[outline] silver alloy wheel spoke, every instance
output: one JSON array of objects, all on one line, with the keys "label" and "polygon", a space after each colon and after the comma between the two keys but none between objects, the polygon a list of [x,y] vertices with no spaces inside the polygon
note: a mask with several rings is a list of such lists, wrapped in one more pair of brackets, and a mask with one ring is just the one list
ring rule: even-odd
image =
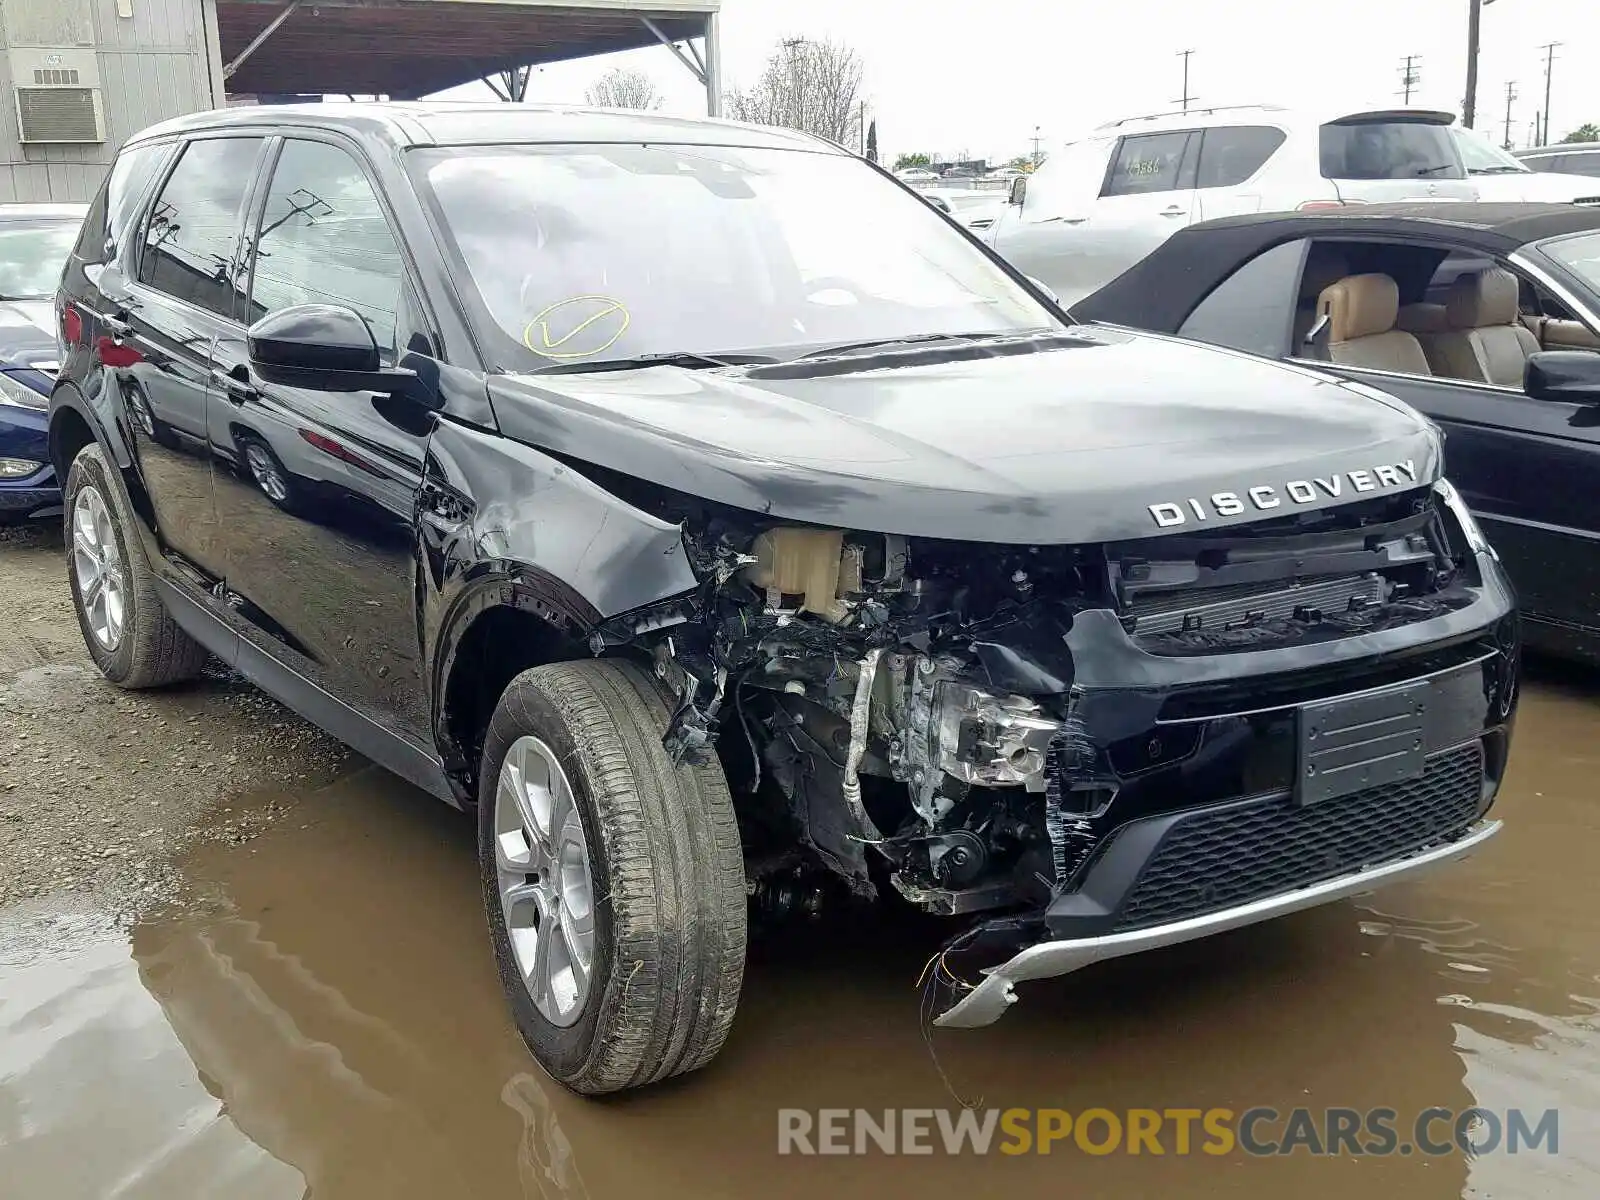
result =
[{"label": "silver alloy wheel spoke", "polygon": [[544,1017],[560,1027],[573,1024],[582,1011],[589,993],[596,933],[593,880],[586,838],[569,780],[552,750],[537,737],[525,736],[514,741],[501,768],[495,793],[494,840],[499,891],[512,952],[531,999]]},{"label": "silver alloy wheel spoke", "polygon": [[75,499],[72,520],[72,566],[78,587],[81,608],[92,637],[103,650],[114,653],[122,639],[126,618],[126,585],[110,513],[97,487],[91,484],[81,489]]}]

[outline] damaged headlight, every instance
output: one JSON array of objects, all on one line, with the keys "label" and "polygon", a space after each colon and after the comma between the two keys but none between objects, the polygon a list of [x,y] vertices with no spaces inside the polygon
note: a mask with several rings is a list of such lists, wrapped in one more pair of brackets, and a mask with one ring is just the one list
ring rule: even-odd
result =
[{"label": "damaged headlight", "polygon": [[1488,541],[1465,502],[1455,487],[1448,480],[1442,479],[1435,484],[1435,491],[1458,524],[1469,548],[1476,554],[1486,554],[1498,561],[1499,555]]}]

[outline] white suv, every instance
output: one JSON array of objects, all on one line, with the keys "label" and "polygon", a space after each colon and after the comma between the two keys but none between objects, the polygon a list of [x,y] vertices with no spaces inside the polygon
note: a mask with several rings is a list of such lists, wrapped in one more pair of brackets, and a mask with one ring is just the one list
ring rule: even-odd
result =
[{"label": "white suv", "polygon": [[1098,128],[1091,136],[1056,150],[1032,176],[1014,182],[1009,203],[985,235],[992,246],[1023,272],[1045,283],[1068,305],[1116,277],[1186,224],[1236,214],[1404,200],[1472,200],[1478,197],[1449,131],[1453,114],[1419,109],[1395,109],[1326,117],[1269,106],[1245,106],[1133,117]]}]

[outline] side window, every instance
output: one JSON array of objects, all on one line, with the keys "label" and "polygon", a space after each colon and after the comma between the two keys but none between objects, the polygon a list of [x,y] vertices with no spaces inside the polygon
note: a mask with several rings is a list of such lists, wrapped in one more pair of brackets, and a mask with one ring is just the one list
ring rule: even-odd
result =
[{"label": "side window", "polygon": [[1265,126],[1228,126],[1212,128],[1204,131],[1200,148],[1196,188],[1226,187],[1241,184],[1258,172],[1285,141],[1283,130]]},{"label": "side window", "polygon": [[1567,168],[1563,165],[1565,156],[1556,154],[1531,157],[1523,160],[1524,164],[1536,172],[1553,173],[1565,173]]},{"label": "side window", "polygon": [[1561,166],[1552,170],[1592,177],[1600,177],[1600,151],[1587,151],[1579,153],[1569,153],[1560,157]]},{"label": "side window", "polygon": [[1202,300],[1178,330],[1179,336],[1269,357],[1279,357],[1289,351],[1290,329],[1295,316],[1295,294],[1308,243],[1300,239],[1273,247],[1238,268]]},{"label": "side window", "polygon": [[137,217],[138,205],[151,181],[168,160],[173,147],[169,144],[138,146],[122,151],[109,171],[105,185],[99,192],[85,218],[74,253],[75,257],[84,263],[101,263],[124,244],[125,236]]},{"label": "side window", "polygon": [[1124,137],[1118,146],[1101,192],[1101,196],[1135,195],[1169,191],[1192,185],[1183,182],[1185,152],[1192,134],[1186,131]]},{"label": "side window", "polygon": [[186,146],[151,209],[138,271],[139,280],[155,289],[226,317],[234,315],[236,254],[241,206],[264,140],[259,138],[218,138],[193,141]]},{"label": "side window", "polygon": [[404,276],[401,253],[368,178],[353,155],[328,143],[292,139],[285,142],[269,188],[256,245],[248,318],[252,322],[283,308],[306,303],[341,305],[354,309],[369,323],[379,347],[393,356],[396,318]]}]

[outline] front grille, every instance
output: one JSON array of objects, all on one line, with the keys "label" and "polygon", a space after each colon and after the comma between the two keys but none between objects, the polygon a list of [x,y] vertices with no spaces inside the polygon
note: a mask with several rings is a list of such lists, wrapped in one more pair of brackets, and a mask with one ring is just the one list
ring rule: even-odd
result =
[{"label": "front grille", "polygon": [[1200,810],[1173,824],[1139,875],[1114,926],[1126,930],[1182,920],[1226,909],[1353,872],[1463,835],[1478,817],[1483,770],[1481,746],[1476,743],[1432,757],[1420,778],[1365,790],[1306,807],[1289,798]]},{"label": "front grille", "polygon": [[1335,614],[1379,604],[1384,598],[1383,580],[1375,573],[1309,581],[1276,582],[1153,595],[1135,600],[1127,608],[1135,623],[1133,631],[1138,637],[1199,630],[1213,631],[1251,622],[1289,619],[1302,610]]}]

